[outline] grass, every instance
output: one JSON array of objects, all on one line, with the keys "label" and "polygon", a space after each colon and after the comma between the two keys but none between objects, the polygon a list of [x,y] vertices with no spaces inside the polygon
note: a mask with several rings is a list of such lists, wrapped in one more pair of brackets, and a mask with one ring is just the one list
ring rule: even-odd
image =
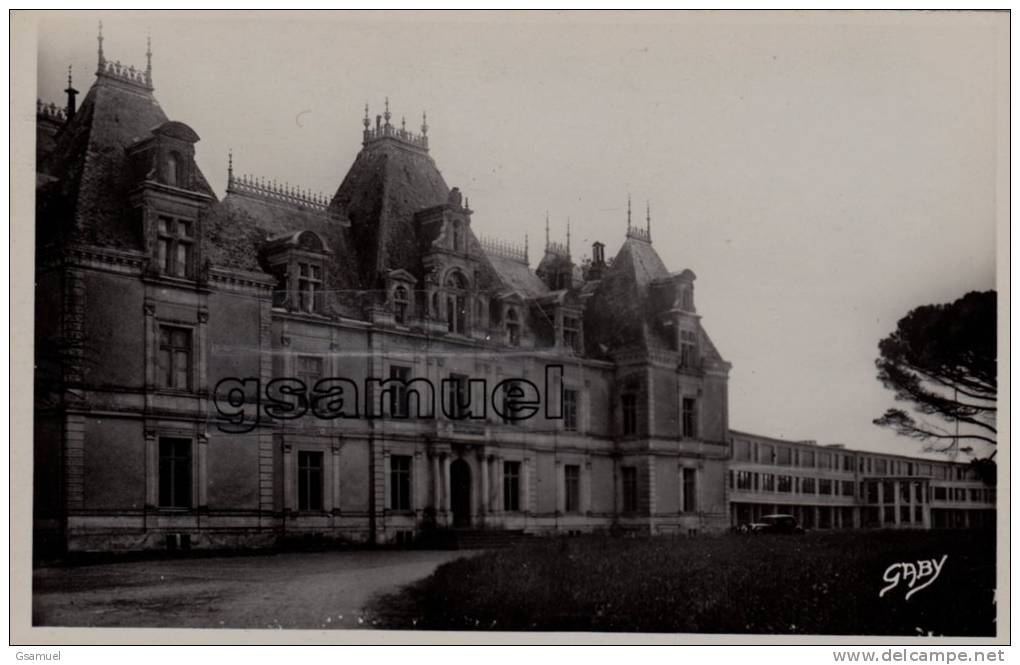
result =
[{"label": "grass", "polygon": [[[995,541],[992,533],[922,531],[820,532],[799,536],[704,536],[688,538],[617,539],[598,537],[544,540],[443,564],[431,577],[378,600],[371,609],[381,628],[447,630],[512,630],[721,633],[994,636]],[[936,558],[949,555],[937,580],[905,601],[906,582],[879,598],[884,572],[893,563]]]}]

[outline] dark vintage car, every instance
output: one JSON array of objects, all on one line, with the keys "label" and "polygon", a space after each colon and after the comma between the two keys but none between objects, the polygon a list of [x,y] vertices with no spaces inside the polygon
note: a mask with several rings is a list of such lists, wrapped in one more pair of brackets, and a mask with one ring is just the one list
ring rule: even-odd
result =
[{"label": "dark vintage car", "polygon": [[798,523],[794,516],[787,514],[770,514],[762,517],[760,522],[754,522],[742,525],[739,529],[741,532],[753,534],[804,534],[804,529]]}]

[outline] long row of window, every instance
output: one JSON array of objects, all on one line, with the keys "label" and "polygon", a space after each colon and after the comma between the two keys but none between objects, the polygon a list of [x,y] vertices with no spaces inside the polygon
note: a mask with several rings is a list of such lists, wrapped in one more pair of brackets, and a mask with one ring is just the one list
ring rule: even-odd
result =
[{"label": "long row of window", "polygon": [[888,458],[880,456],[821,449],[808,449],[771,443],[735,439],[732,454],[735,461],[768,465],[813,468],[849,473],[858,472],[862,474],[929,477],[948,480],[967,480],[975,478],[974,471],[963,465],[953,465]]},{"label": "long row of window", "polygon": [[743,491],[787,493],[813,495],[844,496],[855,497],[855,485],[853,481],[793,476],[778,474],[730,470],[729,475],[730,488]]}]

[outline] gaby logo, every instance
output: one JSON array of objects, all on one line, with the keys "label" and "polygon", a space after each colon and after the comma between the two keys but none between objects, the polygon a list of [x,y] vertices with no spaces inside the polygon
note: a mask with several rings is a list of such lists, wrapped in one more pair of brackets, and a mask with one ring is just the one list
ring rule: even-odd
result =
[{"label": "gaby logo", "polygon": [[943,555],[941,560],[931,559],[920,560],[916,562],[893,563],[884,571],[883,580],[890,583],[879,592],[879,598],[887,592],[895,588],[901,581],[905,582],[908,589],[904,600],[908,600],[915,593],[931,585],[939,576],[949,555]]}]

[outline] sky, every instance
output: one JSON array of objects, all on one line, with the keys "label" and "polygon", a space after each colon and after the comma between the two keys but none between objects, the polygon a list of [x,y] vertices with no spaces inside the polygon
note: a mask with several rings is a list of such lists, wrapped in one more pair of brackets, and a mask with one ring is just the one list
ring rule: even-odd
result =
[{"label": "sky", "polygon": [[653,245],[671,270],[696,272],[696,307],[714,344],[731,364],[730,427],[779,438],[809,439],[861,449],[917,455],[922,446],[871,423],[896,402],[874,377],[878,344],[914,306],[953,301],[971,290],[995,289],[997,165],[1000,81],[1008,62],[996,55],[1007,14],[893,13],[478,14],[462,12],[341,14],[177,13],[80,12],[47,15],[38,25],[38,97],[63,104],[68,64],[83,94],[95,79],[97,22],[103,20],[106,58],[144,67],[147,30],[152,36],[154,93],[169,117],[187,123],[198,133],[197,164],[220,196],[225,188],[228,151],[233,150],[235,170],[333,195],[360,148],[364,104],[375,118],[388,95],[394,120],[417,130],[427,109],[431,153],[446,181],[470,198],[475,234],[519,242],[530,236],[532,266],[538,262],[547,210],[554,240],[563,241],[569,218],[576,261],[599,239],[613,256],[624,239],[628,194],[641,221],[650,202]]}]

